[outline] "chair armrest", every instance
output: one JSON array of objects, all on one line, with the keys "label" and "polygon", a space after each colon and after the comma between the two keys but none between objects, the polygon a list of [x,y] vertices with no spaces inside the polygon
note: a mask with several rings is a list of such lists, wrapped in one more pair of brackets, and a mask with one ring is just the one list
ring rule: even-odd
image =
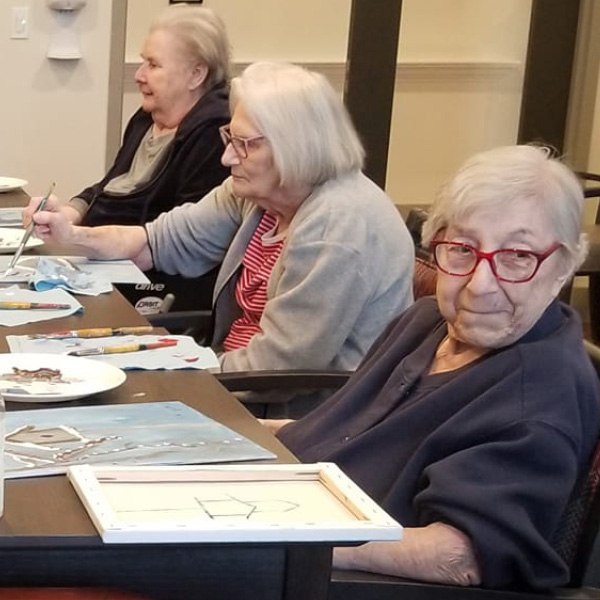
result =
[{"label": "chair armrest", "polygon": [[576,175],[582,180],[584,197],[588,198],[591,197],[596,197],[600,196],[600,187],[596,185],[596,186],[585,185],[588,181],[596,182],[600,182],[600,174],[587,172],[576,172]]},{"label": "chair armrest", "polygon": [[196,310],[198,311],[179,311],[154,314],[147,316],[148,321],[155,327],[163,327],[172,333],[180,333],[184,335],[190,335],[197,339],[203,340],[209,336],[212,328],[212,311]]},{"label": "chair armrest", "polygon": [[491,600],[600,600],[600,589],[592,588],[559,588],[547,591],[490,590],[477,587],[464,587],[420,582],[412,580],[364,572],[335,570],[334,568],[331,578],[328,600]]},{"label": "chair armrest", "polygon": [[335,389],[344,385],[352,373],[351,371],[303,370],[261,370],[259,371],[238,371],[215,373],[214,375],[230,392],[302,389]]},{"label": "chair armrest", "polygon": [[600,181],[600,174],[596,173],[587,172],[581,171],[576,172],[576,174],[579,178],[585,180]]}]

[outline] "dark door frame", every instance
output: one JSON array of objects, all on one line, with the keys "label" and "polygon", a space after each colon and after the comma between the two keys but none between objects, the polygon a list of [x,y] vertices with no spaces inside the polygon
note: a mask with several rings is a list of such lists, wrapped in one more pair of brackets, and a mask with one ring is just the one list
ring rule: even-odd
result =
[{"label": "dark door frame", "polygon": [[551,145],[562,155],[564,149],[572,78],[576,47],[580,6],[580,0],[533,0],[521,108],[518,138],[518,143],[538,142]]},{"label": "dark door frame", "polygon": [[[351,6],[344,100],[365,147],[367,153],[364,172],[381,187],[385,188],[394,90],[401,18],[402,0],[352,0]],[[533,0],[518,136],[518,143],[541,142],[551,145],[563,153],[580,5],[580,0]]]},{"label": "dark door frame", "polygon": [[366,150],[365,173],[381,187],[385,187],[393,101],[399,39],[402,0],[352,0],[348,44],[344,100]]}]

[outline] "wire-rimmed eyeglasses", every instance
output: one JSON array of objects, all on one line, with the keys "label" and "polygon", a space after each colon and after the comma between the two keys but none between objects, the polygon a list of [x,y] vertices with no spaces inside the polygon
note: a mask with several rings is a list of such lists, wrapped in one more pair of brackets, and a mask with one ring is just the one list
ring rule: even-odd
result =
[{"label": "wire-rimmed eyeglasses", "polygon": [[258,140],[264,139],[265,135],[259,135],[247,137],[232,136],[230,129],[230,125],[224,125],[219,128],[219,132],[224,145],[227,147],[230,143],[238,156],[243,159],[248,158],[249,148],[249,144]]},{"label": "wire-rimmed eyeglasses", "polygon": [[473,273],[482,259],[487,260],[493,273],[497,280],[513,283],[520,283],[529,281],[534,277],[543,261],[563,245],[555,242],[546,252],[539,253],[530,250],[514,248],[502,249],[491,252],[483,252],[466,243],[434,240],[431,244],[436,265],[442,272],[455,276],[467,276]]}]

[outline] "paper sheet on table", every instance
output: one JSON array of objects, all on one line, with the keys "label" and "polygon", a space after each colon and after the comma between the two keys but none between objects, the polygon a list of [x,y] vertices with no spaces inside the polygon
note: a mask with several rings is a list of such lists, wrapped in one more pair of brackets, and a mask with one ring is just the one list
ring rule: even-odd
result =
[{"label": "paper sheet on table", "polygon": [[[120,283],[139,284],[149,284],[150,280],[146,276],[131,260],[118,260],[102,261],[92,260],[79,256],[63,256],[58,258],[65,259],[85,271],[90,273],[95,277],[105,279],[114,284]],[[20,259],[16,268],[16,272],[2,279],[2,283],[18,283],[29,282],[31,275],[31,269],[35,269],[40,258],[39,256],[28,256]],[[0,273],[7,268],[12,256],[8,255],[0,255]]]},{"label": "paper sheet on table", "polygon": [[113,283],[143,284],[147,284],[151,283],[149,279],[133,261],[129,260],[122,260],[104,261],[85,259],[82,262],[82,257],[67,257],[75,264],[97,276],[106,278]]},{"label": "paper sheet on table", "polygon": [[83,309],[82,305],[70,294],[64,290],[60,289],[56,289],[43,292],[23,289],[16,286],[0,289],[0,302],[41,302],[46,303],[69,304],[72,308],[62,310],[18,309],[0,310],[0,325],[7,326],[14,326],[66,317],[76,313]]},{"label": "paper sheet on table", "polygon": [[112,336],[88,339],[71,338],[59,340],[45,339],[32,339],[28,336],[10,336],[5,337],[12,353],[39,353],[62,354],[77,350],[110,346],[117,346],[134,343],[150,343],[165,339],[177,340],[177,345],[163,348],[117,354],[85,356],[87,358],[100,360],[123,369],[165,370],[188,369],[206,369],[219,367],[219,362],[216,355],[212,349],[197,345],[193,338],[189,336],[173,335],[140,335]]}]

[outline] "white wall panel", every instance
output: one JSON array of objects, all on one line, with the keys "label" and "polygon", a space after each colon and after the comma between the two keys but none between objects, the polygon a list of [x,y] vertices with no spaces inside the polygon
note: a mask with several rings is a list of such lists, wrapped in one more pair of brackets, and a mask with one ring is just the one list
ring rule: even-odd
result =
[{"label": "white wall panel", "polygon": [[[52,180],[57,181],[57,193],[62,197],[69,197],[86,184],[94,181],[104,172],[107,130],[108,88],[112,2],[107,0],[88,0],[86,7],[77,14],[74,26],[79,35],[83,58],[76,61],[49,60],[46,55],[49,37],[55,26],[55,15],[42,0],[0,0],[0,71],[3,75],[1,120],[2,140],[0,147],[0,175],[21,177],[31,182],[26,191],[32,194],[43,194]],[[11,8],[16,5],[29,6],[29,39],[10,39]]]}]

